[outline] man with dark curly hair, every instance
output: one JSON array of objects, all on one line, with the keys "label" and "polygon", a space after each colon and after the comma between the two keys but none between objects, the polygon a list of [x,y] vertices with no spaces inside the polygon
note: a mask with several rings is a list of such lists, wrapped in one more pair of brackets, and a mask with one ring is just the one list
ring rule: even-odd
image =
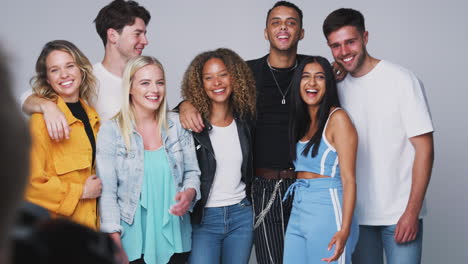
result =
[{"label": "man with dark curly hair", "polygon": [[[282,263],[284,235],[289,218],[293,199],[289,199],[282,203],[282,199],[286,190],[295,180],[293,164],[289,156],[288,142],[289,108],[289,98],[292,77],[295,69],[303,56],[297,54],[298,43],[304,36],[304,31],[302,27],[302,11],[295,5],[286,1],[279,1],[268,11],[264,33],[265,38],[270,44],[270,52],[261,58],[247,62],[253,72],[256,83],[257,97],[257,119],[256,119],[253,151],[254,155],[254,179],[252,185],[252,196],[256,218],[255,222],[254,241],[258,263]],[[200,114],[187,102],[183,102],[180,107],[181,122],[185,128],[198,132],[202,131],[203,123]]]}]

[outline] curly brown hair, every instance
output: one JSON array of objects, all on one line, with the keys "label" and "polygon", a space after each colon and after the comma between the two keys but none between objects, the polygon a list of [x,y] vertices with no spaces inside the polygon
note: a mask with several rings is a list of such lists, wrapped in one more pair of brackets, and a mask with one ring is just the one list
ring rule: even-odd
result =
[{"label": "curly brown hair", "polygon": [[193,59],[185,73],[182,84],[182,98],[190,102],[200,113],[205,119],[209,119],[211,112],[211,101],[206,93],[204,89],[202,74],[205,63],[212,58],[218,58],[222,60],[228,71],[231,79],[232,93],[230,99],[230,106],[234,113],[240,118],[253,118],[255,114],[256,104],[256,91],[254,78],[250,69],[243,59],[236,53],[230,49],[220,48],[213,51],[204,52],[198,55]]}]

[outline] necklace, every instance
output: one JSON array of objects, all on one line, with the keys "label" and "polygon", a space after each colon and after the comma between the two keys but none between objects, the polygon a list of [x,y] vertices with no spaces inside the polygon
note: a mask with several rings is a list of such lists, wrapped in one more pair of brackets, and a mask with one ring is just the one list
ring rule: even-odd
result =
[{"label": "necklace", "polygon": [[[289,91],[291,87],[292,83],[292,78],[284,94],[277,80],[273,71],[278,71],[278,70],[273,68],[270,64],[267,57],[267,64],[272,75],[275,83],[278,89],[278,90],[282,96],[281,104],[286,104],[286,102],[285,98]],[[287,71],[289,72],[293,70],[297,67],[298,63],[296,59],[295,65],[290,69]]]}]

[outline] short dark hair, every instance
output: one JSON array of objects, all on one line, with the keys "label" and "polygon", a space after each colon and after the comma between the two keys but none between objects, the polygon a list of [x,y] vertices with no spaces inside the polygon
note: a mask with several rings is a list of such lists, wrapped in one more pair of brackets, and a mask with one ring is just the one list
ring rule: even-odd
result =
[{"label": "short dark hair", "polygon": [[299,7],[292,3],[287,1],[279,1],[275,3],[275,4],[272,8],[268,10],[266,20],[266,25],[268,25],[268,19],[270,14],[274,8],[282,6],[294,9],[298,14],[299,16],[300,22],[300,26],[302,29],[303,23],[303,13],[301,9]]},{"label": "short dark hair", "polygon": [[125,26],[134,24],[136,18],[142,19],[146,25],[149,23],[151,16],[148,10],[141,6],[135,1],[115,0],[110,3],[101,9],[98,14],[94,21],[96,28],[97,33],[98,33],[102,40],[105,47],[107,40],[107,30],[110,28],[114,29],[120,33]]},{"label": "short dark hair", "polygon": [[361,33],[365,32],[365,22],[364,17],[361,12],[350,8],[341,8],[334,11],[328,15],[324,21],[323,26],[323,33],[327,39],[329,34],[345,26],[353,26]]}]

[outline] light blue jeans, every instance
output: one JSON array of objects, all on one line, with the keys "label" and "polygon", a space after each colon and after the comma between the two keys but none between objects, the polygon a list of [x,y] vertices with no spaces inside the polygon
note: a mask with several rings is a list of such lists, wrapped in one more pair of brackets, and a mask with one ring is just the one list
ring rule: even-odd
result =
[{"label": "light blue jeans", "polygon": [[252,247],[253,237],[253,211],[251,203],[246,197],[241,202],[230,206],[204,208],[202,220],[200,224],[196,224],[192,226],[192,251],[189,260],[189,264],[216,264],[220,263],[227,264],[247,264],[249,260]]},{"label": "light blue jeans", "polygon": [[383,264],[383,253],[385,250],[386,262],[388,264],[419,264],[421,262],[423,227],[422,219],[419,222],[419,231],[415,240],[407,243],[399,244],[394,241],[394,236],[396,225],[384,226],[372,226],[360,225],[359,240],[352,258],[352,263],[363,264]]}]

